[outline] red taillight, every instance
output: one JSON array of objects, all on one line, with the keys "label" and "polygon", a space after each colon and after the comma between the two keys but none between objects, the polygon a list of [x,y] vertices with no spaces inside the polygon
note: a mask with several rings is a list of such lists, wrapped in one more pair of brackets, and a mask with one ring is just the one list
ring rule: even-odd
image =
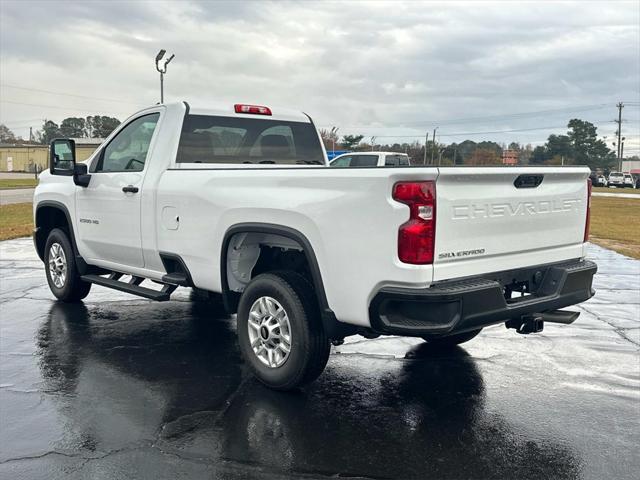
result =
[{"label": "red taillight", "polygon": [[272,115],[271,111],[268,107],[255,105],[235,104],[234,107],[236,113],[250,114],[267,115]]},{"label": "red taillight", "polygon": [[398,234],[398,256],[401,262],[412,264],[432,264],[434,257],[436,206],[435,182],[430,181],[422,182],[400,182],[395,185],[393,191],[393,199],[409,206],[410,212],[410,217],[408,221],[400,226]]},{"label": "red taillight", "polygon": [[586,219],[584,235],[584,242],[587,242],[589,238],[590,222],[591,197],[592,191],[592,183],[591,179],[587,179],[587,198],[586,215]]}]

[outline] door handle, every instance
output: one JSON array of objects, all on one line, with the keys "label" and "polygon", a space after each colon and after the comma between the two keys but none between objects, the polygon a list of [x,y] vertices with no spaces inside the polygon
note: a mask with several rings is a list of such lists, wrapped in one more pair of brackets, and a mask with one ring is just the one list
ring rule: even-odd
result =
[{"label": "door handle", "polygon": [[129,185],[122,188],[122,191],[126,193],[136,193],[139,191],[138,187],[136,187],[132,185]]}]

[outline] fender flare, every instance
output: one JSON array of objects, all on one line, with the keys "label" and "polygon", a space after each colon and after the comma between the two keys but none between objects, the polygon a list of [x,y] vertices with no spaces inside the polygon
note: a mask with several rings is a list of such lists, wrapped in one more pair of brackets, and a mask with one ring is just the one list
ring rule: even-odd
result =
[{"label": "fender flare", "polygon": [[[36,205],[35,209],[34,222],[37,221],[38,210],[44,207],[50,207],[59,210],[64,214],[67,221],[70,240],[73,250],[76,262],[77,269],[81,275],[92,272],[95,270],[93,266],[88,265],[84,259],[79,253],[77,246],[74,229],[70,214],[66,205],[60,202],[52,200],[43,200]],[[42,232],[38,224],[34,225],[33,239],[35,248],[41,260],[44,261],[44,257],[40,255],[40,251],[38,247],[38,242],[46,242],[46,238],[41,238]]]},{"label": "fender flare", "polygon": [[355,327],[338,321],[334,313],[329,307],[319,266],[313,247],[305,235],[296,229],[282,225],[268,223],[248,222],[236,224],[228,228],[224,235],[220,255],[220,269],[223,300],[225,307],[229,313],[236,313],[240,294],[229,289],[227,277],[227,252],[232,236],[241,233],[262,233],[280,235],[295,241],[300,244],[309,266],[312,281],[320,309],[323,325],[327,334],[331,338],[341,338],[349,334]]},{"label": "fender flare", "polygon": [[[36,205],[35,209],[34,222],[37,222],[38,212],[42,207],[51,207],[61,211],[64,214],[68,224],[70,239],[75,256],[79,257],[72,220],[66,205],[60,202],[52,200],[43,200]],[[35,223],[33,236],[34,238],[34,244],[39,255],[42,261],[43,260],[38,249],[37,238],[41,228]],[[44,240],[46,243],[46,237]]]}]

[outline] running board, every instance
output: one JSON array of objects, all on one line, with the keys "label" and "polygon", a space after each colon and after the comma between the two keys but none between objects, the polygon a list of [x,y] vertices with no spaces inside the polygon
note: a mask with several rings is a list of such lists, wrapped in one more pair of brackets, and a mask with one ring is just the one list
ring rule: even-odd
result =
[{"label": "running board", "polygon": [[146,278],[136,276],[132,276],[128,283],[119,280],[124,274],[113,272],[107,277],[92,274],[80,276],[83,281],[92,283],[142,297],[157,301],[168,301],[172,292],[177,288],[177,285],[164,284],[161,290],[156,290],[140,286],[140,285]]}]

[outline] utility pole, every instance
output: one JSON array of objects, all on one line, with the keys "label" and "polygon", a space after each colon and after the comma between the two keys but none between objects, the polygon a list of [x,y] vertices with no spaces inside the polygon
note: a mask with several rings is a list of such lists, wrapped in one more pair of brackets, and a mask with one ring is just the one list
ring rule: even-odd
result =
[{"label": "utility pole", "polygon": [[428,137],[428,133],[427,131],[425,138],[425,142],[424,157],[423,164],[426,165],[427,159],[427,153]]},{"label": "utility pole", "polygon": [[624,103],[620,102],[616,105],[618,109],[618,120],[614,120],[618,124],[617,135],[617,153],[618,167],[618,171],[622,171],[622,160],[621,147],[622,125],[622,110],[624,107]]},{"label": "utility pole", "polygon": [[161,95],[160,104],[164,103],[163,86],[163,78],[167,71],[167,66],[175,56],[173,53],[167,60],[166,59],[161,67],[160,62],[166,53],[166,49],[161,49],[158,53],[155,60],[156,65],[156,69],[160,74],[160,91]]},{"label": "utility pole", "polygon": [[436,132],[438,128],[439,127],[435,127],[433,131],[433,135],[432,139],[433,143],[433,147],[431,153],[431,165],[435,164],[434,163],[434,151],[436,144],[435,142]]},{"label": "utility pole", "polygon": [[457,153],[457,143],[454,148],[453,164],[454,166],[456,165]]}]

